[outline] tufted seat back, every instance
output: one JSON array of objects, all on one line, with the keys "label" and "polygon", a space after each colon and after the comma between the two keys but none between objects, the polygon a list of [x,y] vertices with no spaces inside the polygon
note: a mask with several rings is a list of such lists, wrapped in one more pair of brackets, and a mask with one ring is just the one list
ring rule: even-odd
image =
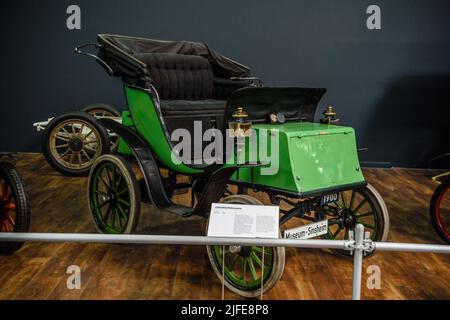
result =
[{"label": "tufted seat back", "polygon": [[167,53],[142,53],[134,55],[140,60],[147,64],[150,76],[152,79],[161,99],[166,100],[199,100],[212,99],[214,91],[214,77],[211,65],[207,59],[200,56],[175,54]]}]

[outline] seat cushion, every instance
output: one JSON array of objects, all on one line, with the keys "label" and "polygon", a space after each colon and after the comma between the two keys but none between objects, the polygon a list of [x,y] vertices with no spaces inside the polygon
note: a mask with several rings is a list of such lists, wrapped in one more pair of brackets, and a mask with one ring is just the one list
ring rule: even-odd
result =
[{"label": "seat cushion", "polygon": [[186,100],[195,100],[212,99],[214,91],[213,86],[213,73],[212,68],[209,62],[206,58],[199,56],[177,54],[165,53],[139,53],[134,56],[146,64],[147,64],[149,73],[158,92],[161,99]]},{"label": "seat cushion", "polygon": [[[222,100],[201,100],[197,101],[187,100],[161,100],[161,108],[165,124],[171,136],[175,129],[185,129],[190,133],[191,139],[191,153],[185,154],[184,150],[182,155],[183,161],[188,164],[203,163],[204,159],[199,158],[203,153],[204,148],[211,142],[205,141],[195,143],[196,139],[201,141],[206,130],[214,128],[222,130],[223,126],[224,110],[227,102]],[[194,129],[197,125],[201,125],[201,136],[198,135],[200,129]],[[177,145],[177,142],[171,142]]]},{"label": "seat cushion", "polygon": [[202,131],[212,128],[222,129],[223,124],[224,112],[227,102],[220,100],[201,100],[197,101],[185,100],[161,100],[161,109],[164,120],[168,128],[170,133],[179,128],[184,128],[193,133],[194,125],[194,121],[202,121]]}]

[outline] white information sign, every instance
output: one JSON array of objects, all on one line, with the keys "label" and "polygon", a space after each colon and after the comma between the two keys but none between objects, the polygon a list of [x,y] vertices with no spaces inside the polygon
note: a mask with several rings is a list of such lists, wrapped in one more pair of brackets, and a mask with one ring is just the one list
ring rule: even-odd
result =
[{"label": "white information sign", "polygon": [[279,238],[279,206],[270,206],[248,205],[235,204],[213,203],[211,209],[208,230],[208,236],[217,237],[231,237],[254,238]]},{"label": "white information sign", "polygon": [[284,239],[293,239],[297,240],[308,239],[328,233],[328,220],[323,220],[317,222],[298,227],[285,230],[284,235]]}]

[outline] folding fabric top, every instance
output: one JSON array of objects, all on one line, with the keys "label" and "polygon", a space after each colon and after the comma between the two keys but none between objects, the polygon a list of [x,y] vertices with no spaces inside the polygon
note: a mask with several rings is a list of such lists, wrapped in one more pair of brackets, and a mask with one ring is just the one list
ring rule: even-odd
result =
[{"label": "folding fabric top", "polygon": [[201,56],[209,60],[213,69],[214,76],[221,78],[240,77],[247,77],[250,73],[250,68],[235,61],[211,49],[205,44],[196,42],[184,41],[168,41],[118,35],[103,34],[99,34],[97,40],[98,45],[100,45],[99,53],[99,57],[106,61],[114,71],[114,75],[121,76],[138,77],[147,75],[147,68],[151,67],[139,60],[135,55],[149,53],[166,53]]}]

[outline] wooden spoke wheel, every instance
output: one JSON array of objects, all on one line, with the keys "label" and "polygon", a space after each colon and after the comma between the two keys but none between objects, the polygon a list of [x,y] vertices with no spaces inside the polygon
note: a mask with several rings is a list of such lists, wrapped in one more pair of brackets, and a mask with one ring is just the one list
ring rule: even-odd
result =
[{"label": "wooden spoke wheel", "polygon": [[109,138],[106,129],[97,123],[95,118],[85,113],[69,113],[53,119],[49,124],[43,134],[43,148],[44,154],[49,163],[57,170],[65,175],[72,176],[84,176],[88,174],[91,166],[99,156],[109,152]]},{"label": "wooden spoke wheel", "polygon": [[[4,162],[0,162],[0,232],[28,232],[30,221],[30,214],[25,191],[19,175],[12,164]],[[21,248],[24,242],[0,242],[0,253],[5,254],[10,254]]]},{"label": "wooden spoke wheel", "polygon": [[435,191],[433,195],[432,199],[430,203],[430,215],[432,223],[438,234],[446,243],[450,243],[450,178],[442,182]]}]

